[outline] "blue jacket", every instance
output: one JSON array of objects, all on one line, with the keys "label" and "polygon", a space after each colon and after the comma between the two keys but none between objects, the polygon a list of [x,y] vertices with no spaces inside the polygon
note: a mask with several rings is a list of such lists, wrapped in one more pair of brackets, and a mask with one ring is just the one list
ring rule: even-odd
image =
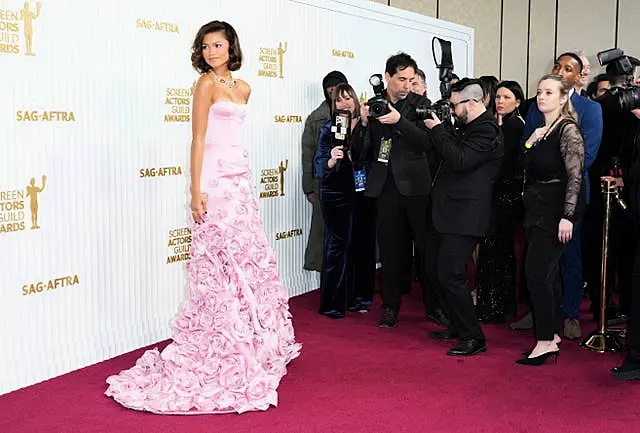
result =
[{"label": "blue jacket", "polygon": [[[590,186],[588,169],[593,163],[598,152],[602,136],[602,130],[603,126],[601,105],[597,103],[577,94],[577,92],[573,92],[571,99],[572,105],[578,116],[578,124],[584,138],[585,150],[585,161],[583,175],[583,180],[586,190],[586,203],[589,203]],[[539,110],[536,102],[533,102],[527,114],[523,136],[521,142],[523,144],[530,137],[534,130],[544,124],[544,116]]]}]

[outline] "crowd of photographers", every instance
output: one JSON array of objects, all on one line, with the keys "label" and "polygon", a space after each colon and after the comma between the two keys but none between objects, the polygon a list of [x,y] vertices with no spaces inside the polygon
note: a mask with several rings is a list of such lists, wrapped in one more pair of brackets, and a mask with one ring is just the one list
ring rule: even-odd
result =
[{"label": "crowd of photographers", "polygon": [[[414,273],[420,283],[426,317],[443,328],[430,334],[430,338],[456,341],[447,354],[451,356],[471,356],[488,349],[480,323],[501,323],[517,313],[517,300],[527,304],[529,312],[511,325],[512,329],[535,329],[535,343],[516,363],[537,366],[558,357],[562,338],[576,339],[582,337],[579,308],[583,296],[589,295],[595,320],[599,319],[604,208],[601,180],[605,176],[616,188],[619,204],[611,214],[611,260],[607,319],[622,322],[628,318],[628,357],[612,374],[621,379],[640,379],[640,308],[640,268],[640,196],[638,190],[640,183],[640,88],[635,85],[635,70],[640,62],[615,49],[597,54],[606,71],[589,82],[590,65],[584,54],[568,52],[555,59],[553,70],[539,80],[536,96],[527,100],[519,83],[488,77],[458,79],[445,40],[444,55],[439,68],[441,99],[432,104],[426,94],[425,76],[411,56],[402,52],[387,58],[384,75],[371,76],[375,97],[361,102],[343,74],[334,70],[323,79],[325,101],[306,119],[303,137],[303,189],[314,209],[304,268],[321,272],[321,314],[334,319],[344,318],[348,312],[368,312],[373,301],[377,244],[381,273],[382,314],[378,326],[391,329],[397,325],[403,294],[408,292]],[[519,272],[515,240],[519,228],[524,229],[525,244]],[[469,285],[467,267],[472,259],[476,264],[476,287]],[[520,291],[515,285],[519,273]]]}]

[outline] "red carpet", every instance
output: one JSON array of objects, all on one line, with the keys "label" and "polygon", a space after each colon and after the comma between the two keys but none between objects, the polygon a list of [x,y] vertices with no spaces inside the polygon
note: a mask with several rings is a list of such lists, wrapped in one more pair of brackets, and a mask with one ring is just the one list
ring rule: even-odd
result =
[{"label": "red carpet", "polygon": [[520,352],[529,348],[532,341],[531,333],[512,333],[507,326],[485,326],[489,349],[487,353],[464,359],[444,356],[449,344],[429,340],[426,333],[436,327],[423,320],[417,296],[406,297],[397,330],[380,330],[375,325],[381,311],[378,304],[369,315],[354,314],[345,319],[335,321],[316,314],[319,295],[315,292],[291,300],[297,336],[304,346],[301,357],[293,362],[279,389],[280,405],[266,412],[238,415],[162,416],[126,410],[104,396],[105,377],[132,365],[142,350],[134,352],[4,396],[0,397],[0,432],[31,433],[60,432],[78,433],[101,432],[233,432],[323,433],[332,432],[423,432],[436,433],[527,432],[640,432],[640,383],[616,382],[608,376],[609,369],[620,361],[621,354],[603,355],[582,350],[573,342],[564,342],[558,366],[550,364],[537,368],[513,364]]}]

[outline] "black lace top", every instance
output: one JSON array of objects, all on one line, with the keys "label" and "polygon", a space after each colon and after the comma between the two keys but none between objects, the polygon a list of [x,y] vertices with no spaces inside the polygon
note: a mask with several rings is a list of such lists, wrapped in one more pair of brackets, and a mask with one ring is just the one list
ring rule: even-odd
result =
[{"label": "black lace top", "polygon": [[561,217],[574,223],[581,212],[584,205],[584,196],[585,192],[582,179],[584,160],[584,142],[580,131],[576,123],[568,119],[563,119],[548,135],[537,143],[526,153],[524,162],[525,174],[524,200],[525,206],[525,226],[538,226],[556,231]]}]

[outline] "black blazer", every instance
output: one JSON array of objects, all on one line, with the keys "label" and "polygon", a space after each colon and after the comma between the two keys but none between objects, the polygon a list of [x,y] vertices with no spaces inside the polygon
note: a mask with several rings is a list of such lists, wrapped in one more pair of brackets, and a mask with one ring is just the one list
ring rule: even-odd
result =
[{"label": "black blazer", "polygon": [[[423,122],[416,117],[415,110],[420,105],[430,106],[430,101],[425,97],[410,92],[405,99],[397,103],[401,118],[395,125],[384,125],[372,118],[369,119],[369,133],[366,141],[369,151],[370,165],[365,196],[376,198],[381,192],[391,172],[393,179],[399,193],[404,196],[413,196],[428,195],[431,190],[431,173],[429,165],[428,151],[429,133]],[[377,161],[382,137],[392,139],[390,159],[388,164]]]},{"label": "black blazer", "polygon": [[448,132],[442,124],[431,129],[431,141],[442,157],[443,161],[441,171],[436,181],[433,193],[433,208],[432,212],[434,227],[439,233],[478,236],[486,235],[490,222],[494,184],[500,169],[504,152],[503,136],[495,119],[489,112],[485,112],[473,121],[461,127],[455,136]]}]

